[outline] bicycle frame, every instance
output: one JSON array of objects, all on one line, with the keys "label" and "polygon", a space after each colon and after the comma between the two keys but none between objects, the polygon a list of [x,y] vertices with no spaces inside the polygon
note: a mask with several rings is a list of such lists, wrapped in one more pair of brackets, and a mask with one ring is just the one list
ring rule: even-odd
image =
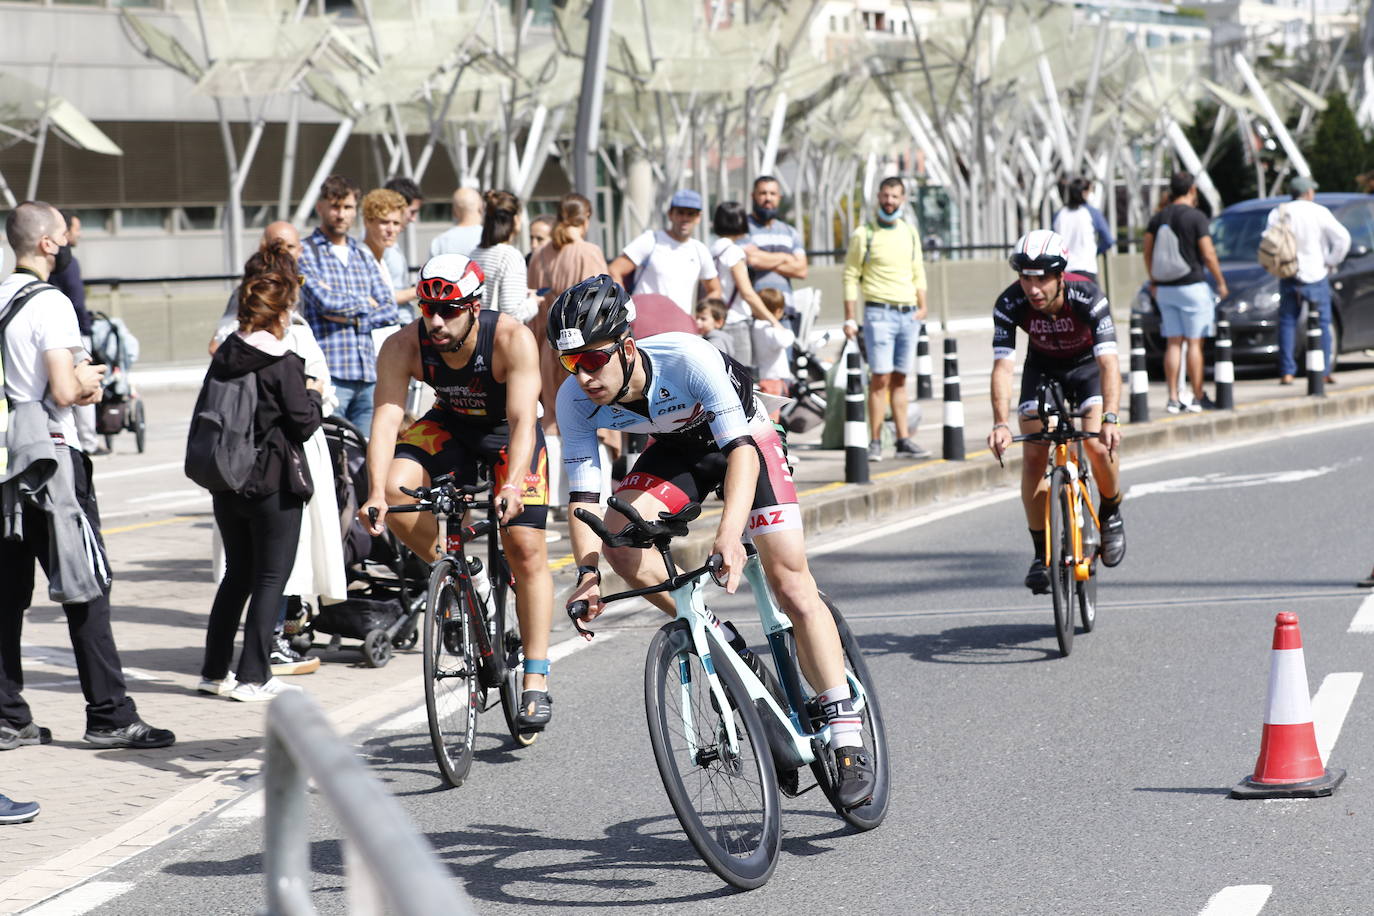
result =
[{"label": "bicycle frame", "polygon": [[[1066,515],[1072,533],[1074,577],[1076,581],[1087,581],[1090,576],[1090,563],[1085,554],[1083,538],[1085,520],[1083,511],[1085,506],[1095,526],[1100,529],[1100,521],[1095,510],[1085,478],[1079,468],[1084,457],[1081,441],[1071,450],[1068,442],[1055,442],[1053,448],[1051,458],[1047,463],[1045,478],[1049,480],[1057,468],[1066,468],[1073,497],[1073,511]],[[1048,542],[1052,509],[1047,492],[1044,512],[1046,537]],[[1047,543],[1047,557],[1052,557],[1053,545]]]},{"label": "bicycle frame", "polygon": [[[687,624],[695,650],[708,676],[711,690],[719,709],[728,709],[728,702],[716,671],[717,657],[732,668],[748,693],[748,699],[758,707],[760,703],[773,715],[761,717],[768,732],[770,745],[778,762],[794,768],[809,764],[816,760],[813,741],[828,744],[830,727],[826,724],[812,732],[810,721],[802,716],[805,705],[796,666],[791,659],[785,635],[794,625],[777,604],[767,583],[760,559],[752,545],[746,545],[748,557],[744,572],[751,589],[789,707],[784,709],[727,641],[714,614],[705,607],[702,586],[709,573],[703,572],[669,593],[677,610],[676,619]],[[866,707],[866,694],[857,679],[846,668],[846,677],[858,712]],[[739,744],[733,716],[725,716],[724,721],[729,749],[738,753]],[[693,753],[700,750],[690,719],[683,722],[686,740]],[[690,697],[687,693],[690,674],[686,665],[681,663],[685,708],[690,708]]]}]

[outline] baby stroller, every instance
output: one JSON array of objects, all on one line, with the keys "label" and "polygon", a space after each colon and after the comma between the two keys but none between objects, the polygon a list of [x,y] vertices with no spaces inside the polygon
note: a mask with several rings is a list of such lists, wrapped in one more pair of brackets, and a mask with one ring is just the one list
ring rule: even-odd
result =
[{"label": "baby stroller", "polygon": [[131,384],[129,373],[139,354],[139,342],[120,318],[111,318],[102,312],[93,312],[92,317],[92,363],[107,365],[102,398],[97,408],[96,419],[96,431],[105,437],[106,447],[112,449],[114,435],[125,430],[134,432],[138,453],[145,450],[146,432],[144,405]]},{"label": "baby stroller", "polygon": [[830,341],[830,332],[811,336],[820,307],[820,290],[805,289],[794,292],[794,306],[798,312],[796,339],[790,358],[793,381],[789,389],[789,401],[780,408],[777,422],[790,433],[802,433],[823,422],[827,403],[826,380],[829,364],[820,359],[819,353]]},{"label": "baby stroller", "polygon": [[326,417],[322,425],[334,470],[334,489],[338,506],[349,592],[348,600],[319,606],[314,613],[303,605],[296,614],[289,613],[285,631],[295,651],[304,654],[316,645],[315,633],[330,635],[329,650],[340,650],[344,638],[360,641],[364,665],[381,668],[390,660],[393,648],[409,649],[416,643],[429,571],[427,565],[388,532],[374,538],[355,517],[367,491],[366,440],[353,424],[339,417]]}]

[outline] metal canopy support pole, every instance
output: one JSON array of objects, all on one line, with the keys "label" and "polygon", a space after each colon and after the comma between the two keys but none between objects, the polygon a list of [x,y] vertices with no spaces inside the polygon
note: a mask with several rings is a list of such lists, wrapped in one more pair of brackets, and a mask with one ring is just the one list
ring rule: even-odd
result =
[{"label": "metal canopy support pole", "polygon": [[279,221],[289,218],[293,187],[294,173],[298,144],[300,93],[297,91],[292,93],[289,105],[289,113],[285,135],[277,214]]},{"label": "metal canopy support pole", "polygon": [[1073,160],[1069,172],[1076,172],[1084,160],[1099,77],[1109,31],[1110,20],[1104,17],[1099,27],[1088,78],[1084,89],[1077,131],[1074,144]]},{"label": "metal canopy support pole", "polygon": [[1029,30],[1033,50],[1037,55],[1037,66],[1039,78],[1048,108],[1049,132],[1054,141],[1063,168],[1077,167],[1066,131],[1064,116],[1059,100],[1053,76],[1038,27],[1032,26]]},{"label": "metal canopy support pole", "polygon": [[301,202],[292,217],[292,221],[298,228],[303,227],[306,219],[315,202],[317,189],[324,180],[329,175],[350,135],[355,123],[354,118],[345,118],[339,125],[315,173],[305,188]]},{"label": "metal canopy support pole", "polygon": [[1177,152],[1185,167],[1194,175],[1199,191],[1206,197],[1213,213],[1221,213],[1221,198],[1210,176],[1180,127],[1172,118],[1168,118],[1165,130],[1167,136]]},{"label": "metal canopy support pole", "polygon": [[17,202],[10,187],[6,181],[2,173],[0,173],[0,198],[3,198],[7,206],[11,208],[17,206]]},{"label": "metal canopy support pole", "polygon": [[54,54],[50,60],[47,83],[41,116],[36,138],[26,197],[27,201],[35,199],[42,168],[42,158],[45,150],[46,140],[50,122],[49,112],[53,105],[52,88],[52,83],[55,71],[55,62],[56,58]]},{"label": "metal canopy support pole", "polygon": [[574,136],[574,190],[592,200],[596,198],[596,150],[599,144],[599,135],[612,8],[612,0],[592,0],[577,119]]},{"label": "metal canopy support pole", "polygon": [[774,172],[779,144],[787,110],[787,95],[785,91],[779,91],[775,101],[764,152],[763,161],[761,165],[760,174],[768,175]]},{"label": "metal canopy support pole", "polygon": [[1310,166],[1294,142],[1286,127],[1273,106],[1268,96],[1250,67],[1243,54],[1236,52],[1233,57],[1235,65],[1246,85],[1256,100],[1298,175],[1311,177]]}]

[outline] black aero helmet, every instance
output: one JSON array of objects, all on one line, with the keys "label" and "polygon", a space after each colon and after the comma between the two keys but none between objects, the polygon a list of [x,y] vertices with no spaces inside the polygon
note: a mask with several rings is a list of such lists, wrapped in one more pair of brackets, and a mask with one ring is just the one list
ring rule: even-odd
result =
[{"label": "black aero helmet", "polygon": [[632,301],[624,289],[608,275],[602,274],[582,281],[564,291],[554,302],[549,312],[546,331],[549,344],[557,352],[580,349],[596,341],[621,339],[629,330],[634,314]]}]

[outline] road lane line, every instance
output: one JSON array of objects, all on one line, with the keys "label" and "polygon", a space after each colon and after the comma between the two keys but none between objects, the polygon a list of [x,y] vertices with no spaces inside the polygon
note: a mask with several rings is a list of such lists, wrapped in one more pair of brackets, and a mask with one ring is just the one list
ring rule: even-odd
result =
[{"label": "road lane line", "polygon": [[184,461],[175,461],[154,464],[110,472],[103,471],[92,475],[96,482],[98,490],[101,482],[111,479],[137,475],[184,467]]},{"label": "road lane line", "polygon": [[1311,702],[1314,725],[1319,754],[1324,765],[1329,759],[1330,753],[1338,738],[1363,675],[1357,672],[1327,674]]},{"label": "road lane line", "polygon": [[102,536],[124,533],[182,522],[196,520],[189,516],[173,516],[173,517],[111,528],[102,528],[101,532]]},{"label": "road lane line", "polygon": [[30,916],[79,916],[92,910],[129,891],[134,886],[132,882],[93,881],[82,885],[75,889],[27,911]]},{"label": "road lane line", "polygon": [[1374,634],[1374,594],[1370,594],[1363,601],[1352,619],[1348,629],[1348,633],[1359,633]]},{"label": "road lane line", "polygon": [[1256,916],[1261,912],[1273,890],[1272,885],[1239,885],[1227,887],[1213,895],[1199,916]]}]

